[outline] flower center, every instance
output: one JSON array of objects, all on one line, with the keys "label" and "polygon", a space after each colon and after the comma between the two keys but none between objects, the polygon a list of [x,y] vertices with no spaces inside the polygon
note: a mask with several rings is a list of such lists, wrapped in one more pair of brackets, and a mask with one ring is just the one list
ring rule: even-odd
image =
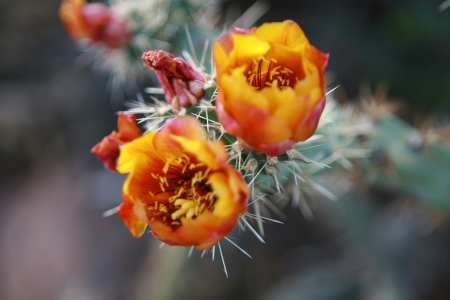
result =
[{"label": "flower center", "polygon": [[[181,157],[168,159],[162,170],[162,174],[151,174],[152,177],[159,180],[159,185],[162,193],[169,193],[167,201],[161,202],[155,201],[154,203],[147,206],[149,217],[151,221],[157,220],[169,226],[174,230],[182,225],[181,218],[194,219],[199,215],[207,211],[212,211],[217,198],[212,191],[211,185],[207,182],[211,171],[204,163],[194,163],[191,158],[185,154]],[[150,192],[151,196],[157,195]]]},{"label": "flower center", "polygon": [[245,75],[249,83],[257,90],[270,86],[274,85],[282,89],[290,87],[292,88],[299,79],[297,78],[292,70],[284,66],[278,64],[277,60],[273,58],[270,59],[270,61],[264,57],[261,57],[253,60],[247,69]]}]

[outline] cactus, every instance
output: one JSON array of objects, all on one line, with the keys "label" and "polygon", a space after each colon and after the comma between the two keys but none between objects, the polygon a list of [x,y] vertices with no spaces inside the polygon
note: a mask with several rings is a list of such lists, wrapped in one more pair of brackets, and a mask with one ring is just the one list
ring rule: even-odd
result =
[{"label": "cactus", "polygon": [[[218,106],[218,76],[213,65],[208,65],[210,46],[205,40],[218,32],[212,30],[201,38],[204,28],[188,28],[185,41],[190,51],[181,51],[177,44],[171,45],[167,43],[177,36],[180,27],[190,16],[191,2],[174,0],[152,3],[166,12],[164,20],[144,14],[145,10],[132,6],[139,2],[121,1],[115,2],[111,5],[134,22],[130,43],[119,49],[108,50],[112,53],[126,57],[127,63],[120,66],[114,58],[112,68],[115,81],[130,77],[121,71],[134,72],[132,65],[141,66],[143,56],[144,64],[155,71],[162,88],[148,87],[151,100],[147,101],[139,94],[137,100],[126,104],[131,108],[125,113],[140,115],[139,121],[147,132],[159,131],[168,120],[185,115],[195,116],[205,126],[209,141],[222,140],[228,153],[228,161],[244,177],[249,189],[248,211],[240,215],[237,224],[240,229],[251,231],[259,241],[264,242],[265,234],[264,227],[267,222],[281,222],[289,200],[293,209],[298,209],[306,220],[313,220],[318,206],[316,200],[324,198],[336,203],[333,215],[343,220],[342,224],[354,229],[362,242],[370,248],[371,254],[385,263],[397,258],[394,245],[383,246],[383,234],[375,230],[381,214],[372,208],[371,191],[384,191],[392,198],[408,198],[409,202],[446,215],[450,215],[450,204],[447,198],[450,193],[448,182],[450,166],[450,149],[447,136],[448,127],[434,128],[430,126],[416,129],[395,115],[400,105],[387,101],[385,89],[378,89],[374,95],[366,93],[361,102],[340,104],[333,98],[333,89],[328,91],[326,105],[316,132],[309,139],[294,144],[291,149],[264,154],[264,143],[250,144],[242,138],[228,133]],[[246,78],[256,91],[262,89],[262,82],[289,89],[289,73],[293,71],[285,66],[278,82],[271,81],[277,60],[269,61],[259,57],[252,62]],[[308,103],[317,94],[322,104],[324,80],[319,79],[317,85],[311,84],[313,92],[307,98],[298,97]],[[311,56],[316,59],[314,67],[323,74],[328,56],[322,52]],[[159,50],[147,51],[142,57],[142,50],[155,47],[182,53],[184,59]],[[395,281],[399,271],[397,266],[385,268]],[[210,252],[219,251],[226,271],[219,241]],[[251,35],[253,31],[236,29],[233,33]],[[306,115],[318,116],[315,108],[308,107],[309,111]],[[224,235],[225,240],[231,243],[248,256],[246,252]],[[267,68],[262,79],[261,68],[265,63]],[[293,137],[288,137],[285,141],[293,143]],[[210,249],[204,249],[202,256],[209,253]],[[287,27],[293,25],[286,20]],[[203,51],[198,52],[200,44]]]}]

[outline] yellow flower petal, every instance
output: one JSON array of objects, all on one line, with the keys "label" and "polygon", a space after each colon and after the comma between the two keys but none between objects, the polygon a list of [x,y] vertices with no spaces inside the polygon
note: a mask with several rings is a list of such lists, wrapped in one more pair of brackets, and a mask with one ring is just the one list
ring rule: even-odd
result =
[{"label": "yellow flower petal", "polygon": [[299,46],[302,46],[309,43],[309,42],[302,30],[297,23],[290,20],[287,20],[281,23],[266,23],[257,28],[255,35],[262,39],[271,43],[283,45],[295,49]]},{"label": "yellow flower petal", "polygon": [[156,133],[153,132],[136,139],[133,143],[128,143],[121,147],[120,155],[118,161],[117,168],[118,172],[123,174],[131,172],[134,166],[135,162],[143,156],[149,155],[142,149],[153,149],[153,140]]}]

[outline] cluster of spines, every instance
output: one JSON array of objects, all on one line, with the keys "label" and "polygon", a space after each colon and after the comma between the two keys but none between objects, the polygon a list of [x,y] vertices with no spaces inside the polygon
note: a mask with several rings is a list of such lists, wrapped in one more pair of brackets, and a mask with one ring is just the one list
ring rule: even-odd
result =
[{"label": "cluster of spines", "polygon": [[[300,209],[305,219],[312,220],[314,215],[310,205],[316,194],[337,202],[340,196],[330,191],[326,184],[320,184],[320,177],[329,172],[356,172],[361,175],[365,186],[372,186],[381,172],[396,177],[389,183],[408,187],[396,172],[396,162],[389,157],[397,152],[408,148],[417,152],[419,156],[425,157],[427,147],[433,144],[438,144],[443,147],[445,159],[450,163],[450,148],[444,141],[446,137],[441,134],[450,131],[448,126],[436,129],[429,127],[421,133],[393,114],[399,106],[381,97],[367,97],[358,104],[347,103],[343,105],[338,104],[331,95],[335,88],[327,93],[327,104],[316,132],[309,140],[297,144],[283,155],[276,157],[272,157],[244,149],[234,136],[229,135],[217,119],[214,102],[217,95],[217,88],[214,82],[214,68],[207,74],[202,64],[195,58],[184,52],[185,59],[203,73],[205,80],[205,89],[209,90],[210,99],[202,99],[196,107],[174,112],[166,103],[153,98],[155,103],[147,105],[140,96],[128,113],[138,113],[145,116],[141,119],[147,130],[152,131],[160,129],[166,120],[187,113],[194,115],[204,124],[210,140],[222,139],[225,143],[229,156],[229,161],[245,178],[251,192],[248,207],[252,209],[239,218],[238,227],[242,230],[249,230],[263,243],[264,231],[263,224],[267,221],[283,223],[270,217],[269,209],[280,218],[284,217],[280,208],[271,201],[271,196],[276,195],[285,200],[291,199],[293,207]],[[404,133],[400,150],[383,140],[383,136],[393,135],[380,125],[388,123]],[[356,182],[345,180],[340,185],[342,191],[348,191]],[[202,257],[211,251],[213,260],[216,246],[202,252]],[[226,239],[246,255],[251,256],[227,237]],[[217,245],[226,271],[220,244]],[[163,93],[159,90],[153,88],[148,91],[154,93]],[[249,223],[255,221],[258,231]],[[204,61],[205,51],[200,61]],[[447,213],[450,209],[446,207]]]}]

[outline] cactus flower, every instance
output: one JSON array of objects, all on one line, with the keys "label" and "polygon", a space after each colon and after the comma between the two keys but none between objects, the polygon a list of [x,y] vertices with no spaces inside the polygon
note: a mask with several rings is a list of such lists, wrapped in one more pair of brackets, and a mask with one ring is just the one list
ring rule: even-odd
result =
[{"label": "cactus flower", "polygon": [[308,139],[316,129],[325,104],[325,78],[324,73],[329,55],[321,52],[311,45],[301,29],[295,22],[288,20],[281,23],[268,23],[247,30],[235,28],[216,40],[214,46],[214,60],[217,71],[217,81],[219,93],[216,102],[218,119],[229,134],[236,135],[244,148],[262,152],[272,156],[280,155],[291,148],[294,143]]},{"label": "cactus flower", "polygon": [[126,27],[125,21],[115,15],[109,7],[102,3],[86,3],[86,0],[64,0],[59,10],[59,15],[70,36],[75,40],[85,39],[89,39],[94,43],[101,42],[113,49],[121,47],[128,43],[129,33]]},{"label": "cactus flower", "polygon": [[226,152],[222,141],[208,142],[204,128],[193,116],[184,116],[168,121],[159,132],[151,132],[124,145],[121,149],[117,167],[119,173],[129,173],[123,187],[123,202],[119,208],[118,213],[134,237],[138,237],[142,235],[147,225],[151,228],[153,236],[170,245],[193,246],[200,250],[213,246],[222,238],[230,233],[235,226],[240,215],[246,212],[248,193],[248,188],[240,173],[228,164]]}]

